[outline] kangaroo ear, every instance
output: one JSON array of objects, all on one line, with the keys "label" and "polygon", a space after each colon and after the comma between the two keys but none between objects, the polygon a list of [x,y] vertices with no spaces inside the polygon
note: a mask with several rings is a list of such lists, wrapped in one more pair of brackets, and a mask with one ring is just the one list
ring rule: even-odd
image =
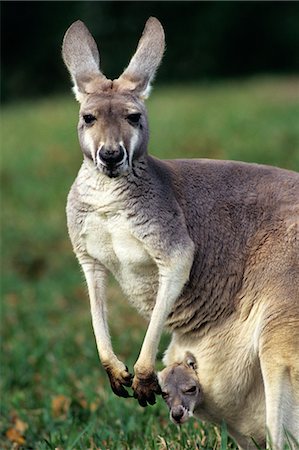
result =
[{"label": "kangaroo ear", "polygon": [[136,51],[131,60],[128,66],[120,77],[114,81],[120,90],[127,90],[136,92],[141,98],[147,98],[150,91],[150,84],[161,61],[164,52],[165,44],[165,40],[163,28],[160,22],[155,17],[150,17],[147,21]]},{"label": "kangaroo ear", "polygon": [[102,83],[105,82],[106,78],[100,71],[99,66],[100,61],[99,54],[96,43],[92,36],[83,22],[79,20],[72,24],[66,32],[63,40],[62,53],[63,59],[71,75],[74,85],[74,91],[78,101],[82,101],[82,94],[87,94],[99,89]]},{"label": "kangaroo ear", "polygon": [[197,369],[197,362],[195,356],[190,352],[186,352],[185,359],[184,358],[184,363],[187,367],[192,369],[195,370]]}]

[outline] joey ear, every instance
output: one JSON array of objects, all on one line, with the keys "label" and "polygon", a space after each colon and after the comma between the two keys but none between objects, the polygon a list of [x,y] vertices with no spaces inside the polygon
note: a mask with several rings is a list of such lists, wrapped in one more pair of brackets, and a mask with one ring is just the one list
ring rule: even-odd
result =
[{"label": "joey ear", "polygon": [[195,357],[192,353],[188,351],[185,356],[184,361],[184,363],[187,367],[192,369],[195,370],[197,369],[197,362]]},{"label": "joey ear", "polygon": [[127,90],[136,92],[141,98],[147,98],[150,91],[150,84],[161,61],[164,52],[165,44],[165,40],[164,31],[162,26],[158,19],[151,17],[147,20],[142,36],[139,41],[137,49],[128,66],[120,77],[113,82],[118,86],[118,90]]},{"label": "joey ear", "polygon": [[[82,94],[90,93],[91,89],[99,88],[106,78],[100,71],[99,67],[100,59],[98,49],[95,41],[86,26],[82,21],[78,20],[71,25],[65,34],[62,47],[62,54],[64,62],[70,72],[74,85],[74,91],[78,101],[82,100]],[[92,81],[93,86],[90,85]]]}]

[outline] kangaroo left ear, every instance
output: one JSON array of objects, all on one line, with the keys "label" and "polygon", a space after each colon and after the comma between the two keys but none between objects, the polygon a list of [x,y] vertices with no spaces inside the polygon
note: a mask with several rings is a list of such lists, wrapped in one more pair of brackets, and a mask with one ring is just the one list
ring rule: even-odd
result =
[{"label": "kangaroo left ear", "polygon": [[184,359],[184,363],[187,367],[192,369],[195,370],[197,369],[197,362],[195,356],[190,352],[186,352],[185,358]]},{"label": "kangaroo left ear", "polygon": [[118,87],[119,90],[130,91],[134,92],[143,99],[147,98],[150,92],[150,84],[161,61],[164,52],[165,44],[165,40],[163,28],[159,20],[151,16],[147,21],[141,38],[140,39],[137,49],[128,66],[120,77],[116,80],[114,80],[114,85]]}]

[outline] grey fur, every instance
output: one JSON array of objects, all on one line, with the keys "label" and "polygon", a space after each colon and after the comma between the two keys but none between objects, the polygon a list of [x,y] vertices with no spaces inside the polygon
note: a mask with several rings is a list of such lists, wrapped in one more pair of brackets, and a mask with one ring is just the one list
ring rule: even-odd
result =
[{"label": "grey fur", "polygon": [[[173,333],[173,341],[166,355],[167,363],[176,363],[178,345],[184,352],[195,343],[204,343],[208,339],[212,351],[224,328],[245,329],[248,349],[240,369],[245,373],[248,367],[261,365],[264,374],[272,364],[270,347],[279,356],[281,367],[288,363],[296,375],[298,368],[292,359],[287,363],[282,356],[285,347],[276,345],[278,324],[287,323],[283,331],[292,358],[298,349],[299,283],[299,175],[294,172],[263,165],[203,159],[162,161],[147,155],[148,133],[147,116],[143,100],[162,57],[164,48],[164,32],[157,19],[151,18],[147,23],[137,50],[128,67],[117,80],[108,80],[99,72],[96,46],[85,26],[77,21],[66,34],[63,46],[64,59],[75,83],[77,98],[81,104],[78,131],[84,158],[83,164],[69,194],[67,208],[68,228],[75,252],[84,271],[88,286],[94,330],[101,360],[108,373],[113,391],[120,396],[128,396],[124,386],[131,386],[131,376],[126,367],[114,354],[109,335],[106,315],[105,282],[107,270],[112,272],[132,304],[150,321],[140,354],[134,368],[133,390],[141,405],[152,404],[159,389],[154,369],[154,362],[163,325]],[[124,152],[123,160],[113,164],[114,155],[121,146]],[[276,442],[281,442],[280,426],[273,425]],[[111,156],[111,163],[103,160],[103,147]],[[297,419],[295,415],[289,419],[292,428]],[[92,123],[86,123],[85,116],[92,117]]]},{"label": "grey fur", "polygon": [[[248,289],[254,297],[258,297],[267,285],[267,277],[272,283],[277,275],[276,268],[270,269],[268,257],[262,263],[263,269],[268,271],[266,277],[256,272],[253,280],[249,281],[247,273],[256,249],[269,239],[273,239],[283,233],[286,226],[286,221],[291,220],[299,197],[299,175],[294,172],[267,166],[237,162],[202,160],[184,160],[162,161],[149,156],[134,162],[132,171],[127,176],[114,180],[116,196],[122,199],[126,216],[133,226],[136,237],[155,252],[159,258],[165,258],[178,248],[188,247],[190,238],[194,244],[194,257],[190,277],[167,319],[166,326],[170,331],[176,331],[181,334],[200,333],[232,314]],[[79,212],[87,208],[84,203],[78,205],[78,197],[75,184],[69,200],[68,214],[77,220]],[[149,319],[156,298],[158,279],[156,285],[149,288],[151,294],[148,298],[144,313],[145,317]],[[269,257],[281,259],[281,254],[276,255],[275,251]],[[297,248],[295,246],[293,257],[295,261]],[[71,219],[68,226],[73,229]],[[134,293],[130,294],[134,303]]]}]

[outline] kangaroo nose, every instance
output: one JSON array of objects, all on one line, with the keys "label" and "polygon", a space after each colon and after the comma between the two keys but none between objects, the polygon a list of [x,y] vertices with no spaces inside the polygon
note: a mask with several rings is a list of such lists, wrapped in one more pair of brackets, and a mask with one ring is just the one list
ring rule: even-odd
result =
[{"label": "kangaroo nose", "polygon": [[180,404],[179,406],[173,407],[171,411],[171,415],[174,421],[179,423],[182,418],[184,415],[184,409]]},{"label": "kangaroo nose", "polygon": [[108,147],[103,146],[99,152],[99,156],[103,163],[104,162],[106,165],[110,166],[114,165],[122,161],[124,157],[124,150],[123,148],[120,144],[119,147],[115,149]]}]

